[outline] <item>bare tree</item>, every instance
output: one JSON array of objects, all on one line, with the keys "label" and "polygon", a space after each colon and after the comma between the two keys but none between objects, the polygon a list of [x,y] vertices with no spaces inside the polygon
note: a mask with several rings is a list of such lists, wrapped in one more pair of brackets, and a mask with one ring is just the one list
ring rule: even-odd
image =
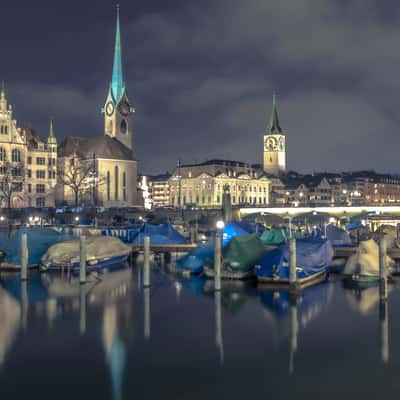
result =
[{"label": "bare tree", "polygon": [[84,159],[80,157],[75,153],[69,158],[63,160],[63,163],[59,164],[57,174],[59,183],[69,188],[72,192],[74,196],[74,206],[77,207],[82,199],[84,195],[93,193],[103,181],[98,176],[96,169],[95,162],[91,159]]},{"label": "bare tree", "polygon": [[25,171],[22,163],[12,163],[7,161],[2,164],[0,168],[0,199],[6,202],[8,210],[12,208],[13,199],[18,198],[22,200],[23,198],[23,187],[25,179]]}]

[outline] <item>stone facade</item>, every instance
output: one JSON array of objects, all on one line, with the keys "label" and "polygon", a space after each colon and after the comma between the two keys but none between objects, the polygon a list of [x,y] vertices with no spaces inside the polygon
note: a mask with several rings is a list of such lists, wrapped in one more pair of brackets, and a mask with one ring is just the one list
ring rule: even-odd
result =
[{"label": "stone facade", "polygon": [[173,175],[169,180],[170,205],[178,207],[218,208],[222,207],[222,196],[226,184],[229,188],[233,207],[249,205],[265,206],[269,205],[270,181],[268,177],[261,172],[244,163],[234,161],[220,160],[212,160],[201,164],[186,165],[178,167]]},{"label": "stone facade", "polygon": [[55,195],[57,159],[57,143],[51,123],[49,136],[46,141],[42,140],[38,134],[31,129],[25,129],[19,128],[13,114],[12,106],[7,103],[4,87],[0,94],[0,185],[1,207],[40,207],[54,207],[55,201]]}]

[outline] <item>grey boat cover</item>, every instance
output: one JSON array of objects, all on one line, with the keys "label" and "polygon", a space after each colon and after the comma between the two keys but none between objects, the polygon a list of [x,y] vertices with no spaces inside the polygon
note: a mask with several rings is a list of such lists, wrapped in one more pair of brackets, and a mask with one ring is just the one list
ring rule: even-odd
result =
[{"label": "grey boat cover", "polygon": [[[95,236],[86,238],[87,262],[99,259],[116,257],[129,254],[131,250],[130,246],[126,245],[122,241],[115,237]],[[42,258],[42,264],[50,266],[62,266],[71,265],[80,261],[80,239],[79,239],[70,240],[51,246]]]}]

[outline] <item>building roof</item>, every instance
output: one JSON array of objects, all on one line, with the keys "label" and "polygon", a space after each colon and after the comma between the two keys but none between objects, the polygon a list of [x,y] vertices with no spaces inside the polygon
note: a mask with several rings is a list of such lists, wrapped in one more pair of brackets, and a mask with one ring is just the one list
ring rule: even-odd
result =
[{"label": "building roof", "polygon": [[122,59],[122,53],[120,33],[119,8],[117,5],[117,13],[116,32],[115,36],[114,59],[111,85],[112,95],[117,105],[120,101],[125,93],[125,85],[123,76]]},{"label": "building roof", "polygon": [[282,133],[282,130],[280,126],[277,109],[276,102],[276,97],[274,93],[273,98],[273,102],[272,111],[268,126],[268,133],[274,134],[275,133]]},{"label": "building roof", "polygon": [[217,159],[213,159],[201,163],[181,165],[181,168],[192,167],[198,166],[217,165],[222,166],[237,167],[241,167],[252,168],[252,166],[248,163],[244,163],[244,162],[229,160]]},{"label": "building roof", "polygon": [[39,134],[34,130],[32,128],[26,127],[27,128],[22,128],[22,130],[25,134],[27,143],[28,146],[32,148],[38,148],[39,143],[44,143]]},{"label": "building roof", "polygon": [[80,157],[85,158],[92,158],[94,153],[97,158],[124,160],[134,160],[132,151],[116,139],[105,135],[91,138],[69,137],[65,138],[58,148],[58,157],[67,157],[75,153]]}]

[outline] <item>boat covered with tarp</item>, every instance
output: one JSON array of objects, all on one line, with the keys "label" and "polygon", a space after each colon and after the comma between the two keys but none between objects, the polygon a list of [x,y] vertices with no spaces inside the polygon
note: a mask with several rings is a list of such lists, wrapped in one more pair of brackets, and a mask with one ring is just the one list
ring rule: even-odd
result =
[{"label": "boat covered with tarp", "polygon": [[225,245],[229,243],[232,238],[240,236],[245,236],[249,235],[250,232],[249,232],[241,226],[241,224],[237,222],[231,222],[224,227],[223,232],[223,244]]},{"label": "boat covered with tarp", "polygon": [[150,237],[150,244],[166,245],[188,244],[189,240],[179,233],[171,224],[166,224],[156,225],[145,223],[132,239],[132,243],[136,245],[143,245],[145,236]]},{"label": "boat covered with tarp", "polygon": [[[86,238],[86,253],[87,267],[91,270],[104,267],[109,265],[122,263],[126,261],[131,252],[131,248],[116,237],[94,236]],[[59,243],[54,245],[49,248],[42,258],[41,263],[41,270],[64,267],[79,268],[80,260],[80,238]]]},{"label": "boat covered with tarp", "polygon": [[[356,286],[365,287],[377,284],[379,281],[379,245],[372,239],[361,241],[355,253],[350,256],[346,263],[343,273],[345,276],[345,280],[348,284]],[[386,265],[389,273],[392,272],[394,265],[394,261],[388,256],[386,256]]]},{"label": "boat covered with tarp", "polygon": [[[304,287],[316,283],[325,279],[329,272],[329,266],[333,258],[334,252],[330,241],[325,240],[305,239],[296,239],[296,264],[297,284]],[[289,285],[289,245],[286,243],[267,253],[257,264],[255,268],[255,274],[259,282],[270,284]]]},{"label": "boat covered with tarp", "polygon": [[[250,235],[234,237],[222,250],[221,277],[227,279],[243,279],[255,276],[253,272],[255,264],[261,259],[266,252],[266,249],[256,233]],[[204,268],[205,274],[209,277],[214,277],[214,258],[209,258],[205,261]]]},{"label": "boat covered with tarp", "polygon": [[200,244],[194,249],[187,254],[183,256],[176,261],[176,265],[177,269],[182,270],[186,270],[193,274],[198,274],[202,272],[204,263],[207,259],[214,256],[214,252],[215,244],[214,240],[209,240],[208,242]]},{"label": "boat covered with tarp", "polygon": [[[345,230],[332,224],[328,224],[330,225],[326,225],[325,232],[323,232],[327,239],[331,242],[332,246],[337,247],[343,247],[350,246],[352,245],[352,241],[350,237],[350,234]],[[322,233],[322,229],[320,233],[321,235]]]},{"label": "boat covered with tarp", "polygon": [[[198,274],[202,272],[205,261],[214,257],[214,253],[215,243],[214,239],[211,239],[205,243],[201,243],[194,249],[177,260],[176,265],[177,269],[185,271],[189,271],[193,274]],[[222,246],[228,245],[233,238],[243,236],[247,236],[250,234],[245,230],[236,222],[231,222],[224,227],[223,234]]]},{"label": "boat covered with tarp", "polygon": [[22,234],[27,233],[28,259],[28,266],[37,266],[40,264],[42,256],[46,253],[50,246],[73,238],[73,233],[58,232],[57,229],[37,227],[31,228],[21,228],[17,230],[9,237],[8,237],[3,234],[0,235],[0,249],[4,255],[1,264],[1,268],[7,269],[20,268],[21,264],[21,248]]}]

